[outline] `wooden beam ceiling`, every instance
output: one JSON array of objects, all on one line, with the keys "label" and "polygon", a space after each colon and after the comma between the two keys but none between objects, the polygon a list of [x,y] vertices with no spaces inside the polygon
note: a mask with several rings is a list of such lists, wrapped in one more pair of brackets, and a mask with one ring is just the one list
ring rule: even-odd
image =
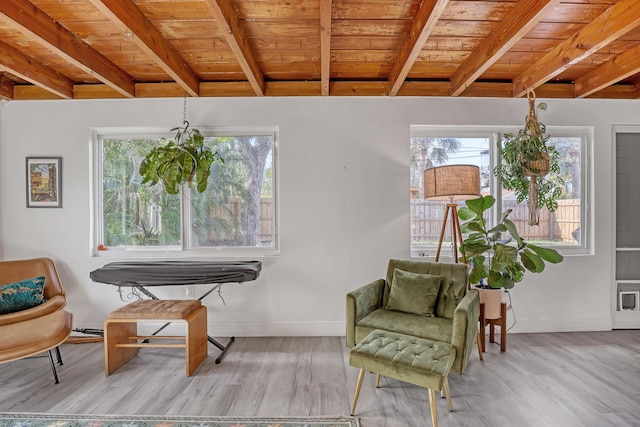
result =
[{"label": "wooden beam ceiling", "polygon": [[458,96],[472,83],[499,59],[536,25],[540,22],[549,11],[558,4],[561,0],[541,0],[537,1],[520,1],[502,21],[480,44],[468,57],[450,78],[451,84],[451,96]]},{"label": "wooden beam ceiling", "polygon": [[640,0],[622,0],[609,8],[602,14],[578,31],[559,44],[541,59],[532,65],[514,79],[514,86],[513,93],[515,97],[520,97],[548,81],[578,62],[593,54],[602,48],[640,25]]},{"label": "wooden beam ceiling", "polygon": [[136,44],[147,54],[184,89],[185,93],[191,96],[198,96],[199,78],[187,63],[166,40],[156,27],[152,25],[136,5],[130,0],[90,0],[92,4],[120,28],[123,33],[131,33]]},{"label": "wooden beam ceiling", "polygon": [[577,78],[575,82],[575,97],[585,97],[611,85],[634,75],[640,73],[640,44],[631,49],[622,53],[591,71]]},{"label": "wooden beam ceiling", "polygon": [[236,57],[243,71],[257,96],[264,96],[264,76],[260,68],[243,29],[240,25],[238,15],[230,0],[206,0],[212,11],[219,28],[222,32],[225,40]]},{"label": "wooden beam ceiling", "polygon": [[0,37],[2,44],[0,98],[5,99],[87,99],[201,96],[472,96],[519,97],[530,88],[539,88],[538,97],[637,98],[640,71],[640,0],[401,0],[390,2],[375,0],[0,0]]},{"label": "wooden beam ceiling", "polygon": [[[1,0],[0,5],[0,16],[11,25],[32,39],[38,42],[63,58],[126,96],[135,97],[133,78],[126,73],[102,55],[51,18],[27,0]],[[33,70],[32,74],[38,74],[43,70]]]},{"label": "wooden beam ceiling", "polygon": [[394,97],[399,91],[410,70],[436,25],[449,0],[423,0],[417,13],[412,23],[408,34],[402,43],[399,52],[388,79],[390,88],[389,95]]},{"label": "wooden beam ceiling", "polygon": [[49,67],[34,60],[21,52],[17,49],[3,42],[0,42],[0,71],[9,72],[27,81],[44,88],[48,91],[62,98],[69,99],[73,99],[73,90],[74,82]]}]

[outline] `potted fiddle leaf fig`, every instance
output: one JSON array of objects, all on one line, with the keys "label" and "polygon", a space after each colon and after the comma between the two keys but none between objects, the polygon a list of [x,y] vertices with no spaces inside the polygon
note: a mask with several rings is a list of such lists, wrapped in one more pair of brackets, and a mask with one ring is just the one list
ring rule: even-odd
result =
[{"label": "potted fiddle leaf fig", "polygon": [[[501,156],[501,161],[494,169],[494,173],[503,188],[514,191],[518,203],[526,200],[528,204],[529,216],[529,225],[539,225],[539,209],[545,207],[551,212],[555,212],[558,206],[557,199],[561,196],[564,183],[558,175],[560,171],[560,155],[556,147],[546,145],[549,137],[546,133],[546,126],[538,120],[537,109],[546,110],[547,106],[544,102],[535,106],[535,94],[530,90],[529,95],[529,113],[526,118],[524,127],[516,134],[505,134],[498,148]],[[548,176],[551,171],[553,179]]]},{"label": "potted fiddle leaf fig", "polygon": [[[492,297],[482,294],[484,290],[513,288],[515,284],[523,279],[525,272],[540,273],[545,269],[545,262],[558,263],[564,259],[555,249],[541,247],[527,242],[520,236],[513,222],[508,218],[512,210],[506,210],[495,226],[488,228],[484,213],[495,204],[495,197],[488,195],[479,198],[465,201],[466,207],[461,207],[458,211],[458,216],[461,221],[461,232],[465,236],[460,248],[470,268],[470,284],[479,283],[482,303]],[[497,317],[491,317],[495,310],[487,304],[486,310],[488,319],[499,317],[499,307],[502,297],[501,291],[498,298]]]},{"label": "potted fiddle leaf fig", "polygon": [[198,129],[189,128],[189,123],[185,121],[184,126],[171,129],[171,131],[177,131],[175,138],[168,140],[163,140],[164,144],[155,147],[148,152],[141,163],[139,169],[143,184],[154,185],[159,181],[163,182],[166,192],[170,194],[178,194],[181,185],[196,183],[197,192],[203,192],[207,187],[211,164],[216,160],[224,162],[220,155],[204,145],[204,137]]}]

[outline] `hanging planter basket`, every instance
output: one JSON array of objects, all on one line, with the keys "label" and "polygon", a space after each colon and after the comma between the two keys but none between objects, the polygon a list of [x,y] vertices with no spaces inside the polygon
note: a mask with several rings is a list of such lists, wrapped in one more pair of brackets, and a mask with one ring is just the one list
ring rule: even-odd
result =
[{"label": "hanging planter basket", "polygon": [[546,126],[538,120],[537,108],[546,110],[546,104],[542,103],[536,106],[535,93],[531,89],[528,93],[529,112],[526,118],[524,127],[516,134],[506,134],[499,149],[503,161],[494,169],[494,173],[500,182],[503,188],[515,191],[518,203],[527,200],[529,215],[529,225],[539,225],[539,209],[544,206],[553,213],[557,208],[557,200],[561,194],[562,180],[556,175],[552,181],[546,178],[550,172],[557,174],[559,170],[559,154],[555,147],[548,147],[546,143],[549,137],[546,133]]}]

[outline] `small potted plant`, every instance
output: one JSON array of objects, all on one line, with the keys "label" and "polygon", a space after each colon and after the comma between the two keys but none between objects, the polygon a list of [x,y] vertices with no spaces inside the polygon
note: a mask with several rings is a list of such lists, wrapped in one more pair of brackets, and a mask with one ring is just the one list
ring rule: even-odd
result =
[{"label": "small potted plant", "polygon": [[461,207],[458,211],[458,216],[461,221],[461,230],[465,237],[461,245],[461,250],[471,268],[470,275],[470,282],[474,284],[478,283],[482,302],[485,302],[486,319],[498,318],[502,292],[498,292],[497,315],[492,307],[488,305],[487,295],[483,295],[483,290],[500,289],[509,289],[522,280],[526,271],[537,273],[543,272],[546,262],[557,264],[563,260],[563,256],[553,249],[541,247],[527,242],[520,236],[513,222],[508,218],[512,210],[506,210],[495,227],[489,228],[483,214],[495,204],[495,198],[489,195],[466,201],[466,207]]},{"label": "small potted plant", "polygon": [[[546,126],[538,120],[537,109],[546,110],[547,106],[544,102],[535,106],[535,94],[530,90],[529,95],[529,113],[526,118],[524,127],[516,134],[505,134],[498,148],[501,156],[501,163],[494,168],[494,173],[503,188],[514,191],[518,203],[526,200],[528,204],[530,225],[539,225],[539,209],[545,207],[552,213],[558,208],[557,199],[562,195],[563,180],[557,176],[560,171],[560,155],[557,149],[546,144],[549,138],[546,132]],[[554,179],[549,179],[546,175],[550,172],[554,175]]]},{"label": "small potted plant", "polygon": [[166,192],[170,194],[178,194],[181,185],[186,184],[191,185],[195,180],[197,192],[203,192],[207,187],[211,164],[216,160],[224,162],[218,152],[214,152],[204,145],[204,137],[198,129],[189,128],[189,123],[185,120],[184,127],[171,128],[171,131],[177,131],[175,138],[170,140],[164,140],[166,144],[155,147],[145,156],[139,168],[143,184],[155,185],[159,181],[163,182]]}]

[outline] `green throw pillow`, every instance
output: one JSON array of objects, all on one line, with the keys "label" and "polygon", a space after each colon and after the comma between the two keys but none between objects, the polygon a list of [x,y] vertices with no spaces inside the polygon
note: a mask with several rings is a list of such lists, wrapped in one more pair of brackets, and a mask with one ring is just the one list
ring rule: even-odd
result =
[{"label": "green throw pillow", "polygon": [[45,276],[40,276],[4,285],[0,285],[0,314],[6,314],[24,310],[37,306],[45,301],[44,294],[44,290]]},{"label": "green throw pillow", "polygon": [[415,273],[397,269],[394,270],[389,298],[386,308],[392,310],[421,315],[421,316],[434,317],[434,308],[443,277],[426,274]]}]

